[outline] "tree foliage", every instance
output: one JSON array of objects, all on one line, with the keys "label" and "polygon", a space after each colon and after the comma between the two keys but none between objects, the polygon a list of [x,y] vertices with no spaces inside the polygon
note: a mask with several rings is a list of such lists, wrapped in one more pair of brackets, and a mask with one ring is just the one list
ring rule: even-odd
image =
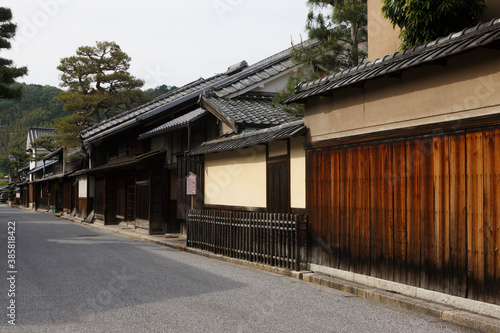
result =
[{"label": "tree foliage", "polygon": [[108,118],[144,103],[148,100],[140,89],[145,82],[132,76],[129,72],[131,58],[114,42],[97,42],[95,46],[82,46],[77,49],[76,55],[62,59],[58,68],[62,73],[60,77],[61,81],[61,86],[68,89],[60,94],[59,98],[65,102],[64,108],[76,112],[83,112],[92,116],[93,123],[99,123],[104,117]]},{"label": "tree foliage", "polygon": [[[26,75],[28,71],[26,67],[15,67],[12,60],[0,58],[0,98],[19,98],[21,94],[21,90],[18,86],[14,87],[10,86],[15,82],[16,78]],[[0,50],[5,49],[10,49],[11,47],[9,40],[14,38],[16,33],[17,25],[11,22],[12,18],[12,11],[8,8],[0,7]]]},{"label": "tree foliage", "polygon": [[397,26],[401,29],[400,37],[402,41],[401,49],[407,49],[420,45],[438,38],[474,25],[480,22],[486,8],[484,0],[383,0],[382,14],[391,21],[394,27]]},{"label": "tree foliage", "polygon": [[164,84],[155,88],[151,88],[146,90],[145,93],[146,97],[151,100],[177,89],[177,87],[175,86],[169,86]]},{"label": "tree foliage", "polygon": [[27,155],[25,151],[11,151],[10,154],[9,169],[9,173],[11,177],[12,181],[16,182],[24,180],[20,177],[22,177],[22,173],[19,171],[23,168],[28,165],[29,159],[29,155]]},{"label": "tree foliage", "polygon": [[[294,94],[297,84],[304,81],[310,81],[331,73],[358,65],[366,59],[367,53],[367,0],[307,0],[310,10],[307,17],[306,26],[310,40],[293,47],[293,57],[295,62],[303,64],[301,68],[290,76],[285,87],[279,91],[274,100],[274,104],[279,103]],[[286,111],[297,117],[302,116],[304,111],[303,105],[296,105],[292,107],[285,107]]]},{"label": "tree foliage", "polygon": [[21,151],[26,149],[26,141],[27,131],[29,127],[41,127],[52,128],[55,126],[54,119],[65,117],[70,112],[63,110],[63,104],[57,97],[61,90],[55,87],[50,86],[15,84],[15,88],[23,91],[20,100],[12,99],[0,99],[0,123],[3,128],[0,129],[0,172],[8,173],[8,156],[10,151]]},{"label": "tree foliage", "polygon": [[89,114],[81,112],[79,113],[75,113],[65,118],[55,120],[56,128],[54,132],[56,134],[54,138],[57,145],[66,148],[72,148],[80,146],[79,133],[91,125],[91,118]]},{"label": "tree foliage", "polygon": [[313,49],[314,53],[299,53],[299,60],[311,62],[330,72],[334,72],[340,69],[356,66],[362,62],[367,56],[366,50],[367,34],[367,0],[308,0],[307,3],[310,7],[310,11],[307,17],[306,26],[309,38],[317,40],[321,43]]},{"label": "tree foliage", "polygon": [[41,154],[37,154],[34,159],[35,161],[39,161],[43,159],[43,158],[51,152],[55,151],[58,147],[59,146],[55,143],[54,136],[50,135],[45,135],[47,136],[41,136],[36,139],[31,143],[32,147],[43,148],[49,152],[49,153]]}]

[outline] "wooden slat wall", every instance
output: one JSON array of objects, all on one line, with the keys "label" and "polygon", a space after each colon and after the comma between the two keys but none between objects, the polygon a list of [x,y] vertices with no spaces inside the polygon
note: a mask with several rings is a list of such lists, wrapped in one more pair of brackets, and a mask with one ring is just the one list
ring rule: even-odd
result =
[{"label": "wooden slat wall", "polygon": [[459,132],[445,136],[430,136],[412,139],[340,147],[324,150],[309,150],[307,154],[307,211],[310,216],[309,260],[313,263],[341,269],[449,294],[492,303],[500,304],[500,256],[498,251],[500,239],[500,129],[486,129],[481,131]]}]

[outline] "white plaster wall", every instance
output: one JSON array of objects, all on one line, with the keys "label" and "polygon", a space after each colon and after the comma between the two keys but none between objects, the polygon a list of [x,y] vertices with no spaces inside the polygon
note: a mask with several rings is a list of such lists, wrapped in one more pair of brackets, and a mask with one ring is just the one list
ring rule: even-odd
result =
[{"label": "white plaster wall", "polygon": [[306,208],[306,164],[305,151],[303,147],[304,139],[305,137],[301,136],[297,138],[291,139],[290,144],[291,187],[291,208]]},{"label": "white plaster wall", "polygon": [[266,207],[266,150],[265,146],[254,146],[247,149],[242,149],[235,151],[224,152],[205,155],[205,187],[204,191],[206,204],[235,206],[248,207]]}]

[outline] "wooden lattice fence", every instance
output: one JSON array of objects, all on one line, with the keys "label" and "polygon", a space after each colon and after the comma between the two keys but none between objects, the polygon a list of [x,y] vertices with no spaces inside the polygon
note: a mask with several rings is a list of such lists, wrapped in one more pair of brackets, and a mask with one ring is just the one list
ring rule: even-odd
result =
[{"label": "wooden lattice fence", "polygon": [[296,270],[300,270],[302,261],[306,259],[306,240],[307,216],[291,214],[275,214],[251,212],[236,212],[205,210],[188,210],[187,246],[192,247],[235,258]]}]

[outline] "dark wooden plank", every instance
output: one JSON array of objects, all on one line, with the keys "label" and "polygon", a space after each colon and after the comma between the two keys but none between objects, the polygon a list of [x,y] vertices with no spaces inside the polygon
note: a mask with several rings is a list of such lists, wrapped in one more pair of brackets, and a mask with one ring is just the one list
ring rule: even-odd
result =
[{"label": "dark wooden plank", "polygon": [[360,214],[359,225],[360,269],[360,273],[366,275],[370,275],[371,257],[371,240],[370,201],[370,146],[365,145],[358,148],[358,164],[359,166],[358,173],[360,181],[360,195],[359,210]]},{"label": "dark wooden plank", "polygon": [[450,282],[450,294],[458,296],[467,297],[467,224],[466,167],[466,150],[465,135],[461,134],[449,137],[450,193],[450,245],[451,249],[450,254],[451,259],[450,268],[450,275],[452,278]]},{"label": "dark wooden plank", "polygon": [[406,269],[407,265],[407,212],[406,203],[407,205],[406,176],[406,143],[402,141],[393,143],[392,148],[392,173],[386,175],[386,178],[391,178],[393,185],[394,193],[393,198],[394,212],[393,216],[394,234],[394,281],[405,284],[407,279],[407,273]]},{"label": "dark wooden plank", "polygon": [[359,151],[359,147],[352,147],[348,149],[349,157],[349,169],[348,173],[350,182],[349,189],[350,194],[349,201],[350,220],[349,223],[349,253],[350,271],[357,273],[361,273],[360,260],[360,228],[361,212],[360,210],[362,194],[362,182],[360,178],[361,171],[360,170],[359,160],[360,156]]},{"label": "dark wooden plank", "polygon": [[449,222],[450,188],[449,181],[449,141],[447,137],[438,137],[433,139],[434,193],[434,248],[434,282],[433,289],[441,292],[445,291],[449,292],[450,282],[450,271],[449,267],[450,263]]},{"label": "dark wooden plank", "polygon": [[414,286],[420,286],[421,247],[420,211],[419,201],[420,203],[420,194],[418,185],[419,171],[420,155],[418,142],[414,141],[406,141],[406,180],[407,192],[406,196],[407,238],[407,284]]},{"label": "dark wooden plank", "polygon": [[382,213],[384,182],[382,160],[382,149],[381,145],[373,145],[370,150],[370,176],[371,182],[370,191],[371,229],[371,276],[382,278],[382,261],[383,255],[382,226],[384,223]]},{"label": "dark wooden plank", "polygon": [[500,304],[500,272],[498,248],[500,247],[499,230],[500,224],[498,220],[500,216],[500,195],[498,185],[500,181],[500,129],[485,131],[484,140],[484,227],[483,231],[484,239],[485,263],[485,282],[484,289],[486,290],[485,297],[485,302]]},{"label": "dark wooden plank", "polygon": [[382,279],[394,280],[394,251],[395,243],[394,239],[395,235],[394,222],[394,177],[386,177],[387,173],[391,173],[393,169],[392,144],[384,144],[380,146],[381,156],[381,171],[382,187],[380,195],[382,199],[380,209],[381,207],[382,234]]},{"label": "dark wooden plank", "polygon": [[468,218],[467,222],[468,228],[468,269],[469,273],[468,278],[468,297],[477,300],[484,300],[483,288],[484,282],[484,255],[483,232],[483,136],[482,132],[467,133],[467,204]]},{"label": "dark wooden plank", "polygon": [[435,225],[434,221],[433,174],[433,140],[430,138],[419,140],[419,175],[418,184],[420,196],[419,204],[420,218],[421,244],[421,279],[420,286],[427,289],[434,289],[435,274],[434,269],[436,249],[435,248]]},{"label": "dark wooden plank", "polygon": [[340,228],[339,251],[339,257],[340,259],[339,268],[343,270],[349,270],[350,262],[349,263],[350,251],[349,243],[350,219],[350,213],[349,206],[351,174],[350,160],[349,158],[350,154],[347,149],[339,150],[340,170],[340,216],[339,220]]},{"label": "dark wooden plank", "polygon": [[320,180],[321,184],[321,197],[322,223],[320,239],[322,247],[322,265],[330,267],[331,265],[331,250],[332,206],[332,179],[332,175],[331,171],[332,167],[331,159],[332,151],[324,151],[322,155],[320,172],[321,174]]},{"label": "dark wooden plank", "polygon": [[321,231],[323,217],[322,214],[322,206],[321,179],[321,162],[322,152],[314,152],[312,156],[312,176],[311,174],[312,182],[312,192],[310,192],[312,199],[311,206],[312,204],[311,213],[311,223],[310,227],[311,234],[311,238],[314,244],[311,251],[312,261],[313,263],[322,265],[322,250],[320,244],[322,229]]},{"label": "dark wooden plank", "polygon": [[339,248],[340,236],[340,183],[341,185],[340,176],[340,157],[339,150],[331,150],[331,203],[332,211],[330,223],[331,224],[330,233],[331,231],[330,247],[330,251],[331,257],[330,266],[335,268],[339,268],[340,258]]}]

